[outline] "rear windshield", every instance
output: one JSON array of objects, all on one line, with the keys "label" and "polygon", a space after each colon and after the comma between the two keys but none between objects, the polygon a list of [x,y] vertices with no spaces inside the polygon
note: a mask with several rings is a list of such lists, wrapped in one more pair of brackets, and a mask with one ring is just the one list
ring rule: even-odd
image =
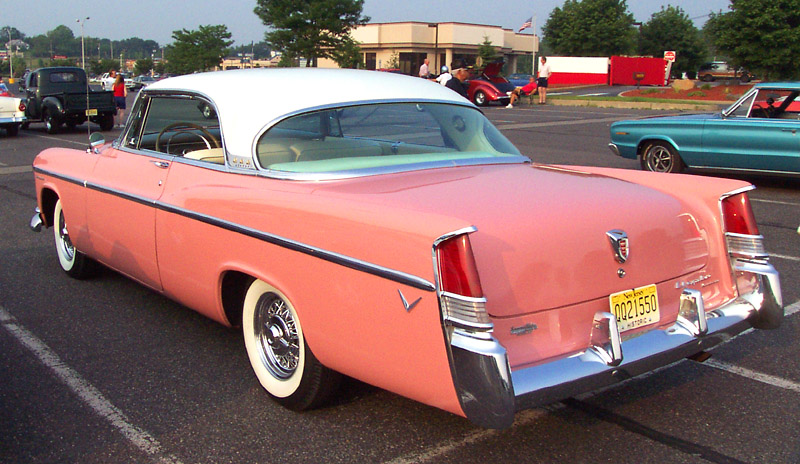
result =
[{"label": "rear windshield", "polygon": [[256,148],[259,167],[275,171],[306,173],[345,171],[448,161],[456,162],[475,159],[493,159],[520,156],[519,151],[476,109],[458,105],[431,103],[391,103],[363,105],[321,110],[290,117],[278,123],[262,135]]},{"label": "rear windshield", "polygon": [[64,71],[60,72],[53,72],[49,74],[49,83],[83,83],[82,75],[77,72]]}]

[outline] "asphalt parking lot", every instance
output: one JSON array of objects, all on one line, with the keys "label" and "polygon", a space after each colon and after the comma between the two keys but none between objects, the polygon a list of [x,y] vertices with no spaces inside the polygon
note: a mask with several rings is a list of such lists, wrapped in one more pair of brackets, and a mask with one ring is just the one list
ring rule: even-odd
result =
[{"label": "asphalt parking lot", "polygon": [[[27,228],[36,202],[30,163],[39,151],[53,146],[86,148],[86,125],[72,132],[48,136],[40,123],[12,138],[0,131],[0,243],[3,258],[0,279],[0,463],[106,463],[110,462],[227,463],[468,463],[491,462],[582,463],[800,463],[800,240],[800,179],[740,177],[757,185],[750,198],[774,266],[780,271],[787,317],[780,330],[748,332],[715,349],[710,360],[702,364],[687,360],[608,389],[519,414],[514,426],[504,431],[482,430],[461,418],[353,380],[346,382],[339,398],[329,407],[300,414],[287,411],[269,400],[251,372],[239,332],[221,326],[107,269],[86,282],[66,278],[55,258],[50,229],[36,235]],[[607,148],[609,124],[616,120],[654,115],[648,111],[522,105],[512,109],[488,107],[485,113],[523,153],[536,162],[638,169],[638,162],[613,156]]]}]

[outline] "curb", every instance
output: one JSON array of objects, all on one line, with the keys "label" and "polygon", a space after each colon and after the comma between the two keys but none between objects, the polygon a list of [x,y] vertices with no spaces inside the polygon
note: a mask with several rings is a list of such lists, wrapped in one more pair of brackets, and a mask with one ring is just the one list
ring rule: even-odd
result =
[{"label": "curb", "polygon": [[610,108],[633,109],[669,110],[708,111],[716,111],[730,104],[731,103],[713,103],[715,102],[693,104],[689,103],[642,102],[592,100],[588,99],[560,99],[555,98],[548,99],[548,103],[557,106],[570,106],[587,107]]}]

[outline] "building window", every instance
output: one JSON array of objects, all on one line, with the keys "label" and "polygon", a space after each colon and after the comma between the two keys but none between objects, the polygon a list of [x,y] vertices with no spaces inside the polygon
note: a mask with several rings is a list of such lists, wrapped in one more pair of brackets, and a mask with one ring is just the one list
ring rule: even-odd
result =
[{"label": "building window", "polygon": [[425,58],[427,58],[427,53],[399,53],[399,62],[401,73],[409,75],[418,76],[420,66],[421,66]]}]

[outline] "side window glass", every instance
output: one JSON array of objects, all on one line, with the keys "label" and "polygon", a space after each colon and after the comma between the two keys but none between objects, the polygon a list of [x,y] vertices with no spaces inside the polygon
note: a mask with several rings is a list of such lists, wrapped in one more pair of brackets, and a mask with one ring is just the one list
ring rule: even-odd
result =
[{"label": "side window glass", "polygon": [[[215,108],[211,103],[199,98],[168,96],[151,96],[148,103],[134,109],[137,120],[131,131],[136,127],[138,136],[133,140],[139,148],[211,163],[224,164],[224,155],[219,122]],[[129,135],[128,141],[132,142]]]},{"label": "side window glass", "polygon": [[742,101],[742,103],[729,115],[735,117],[747,117],[750,111],[750,108],[752,104],[756,94],[754,93],[746,99]]}]

